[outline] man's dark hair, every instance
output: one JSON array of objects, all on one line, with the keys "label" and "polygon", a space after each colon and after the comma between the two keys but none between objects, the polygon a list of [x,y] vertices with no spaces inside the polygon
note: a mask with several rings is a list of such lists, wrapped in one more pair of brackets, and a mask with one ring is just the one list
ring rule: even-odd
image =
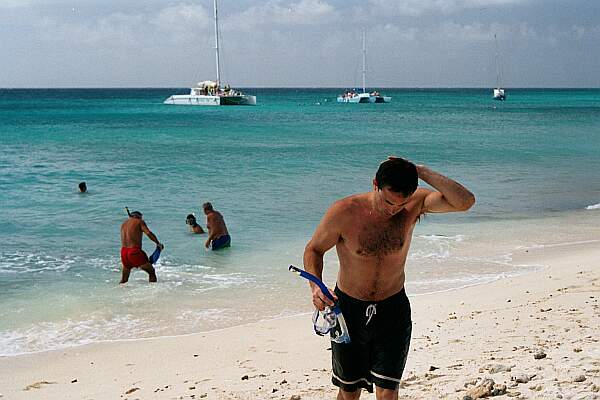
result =
[{"label": "man's dark hair", "polygon": [[196,224],[196,218],[194,214],[188,214],[186,218],[186,223],[191,225]]},{"label": "man's dark hair", "polygon": [[130,217],[140,219],[144,216],[143,215],[140,211],[134,211],[130,213]]},{"label": "man's dark hair", "polygon": [[391,191],[402,194],[406,197],[410,196],[416,191],[418,183],[418,173],[415,165],[407,160],[400,158],[393,158],[381,163],[376,174],[376,179],[378,188],[381,189],[388,187]]},{"label": "man's dark hair", "polygon": [[87,189],[86,183],[84,182],[80,182],[78,186],[81,192],[85,192]]},{"label": "man's dark hair", "polygon": [[212,211],[213,209],[213,207],[211,203],[209,202],[207,202],[203,204],[203,209],[208,211]]}]

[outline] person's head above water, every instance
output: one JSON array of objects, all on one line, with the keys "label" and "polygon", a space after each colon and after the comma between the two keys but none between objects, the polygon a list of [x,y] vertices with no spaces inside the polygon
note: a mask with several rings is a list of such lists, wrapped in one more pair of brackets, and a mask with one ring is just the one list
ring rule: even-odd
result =
[{"label": "person's head above water", "polygon": [[193,225],[192,226],[197,224],[196,218],[194,214],[188,214],[186,218],[186,224],[191,225]]},{"label": "person's head above water", "polygon": [[81,193],[85,193],[87,190],[87,186],[85,182],[80,182],[78,186]]},{"label": "person's head above water", "polygon": [[401,194],[405,197],[408,197],[416,191],[418,184],[418,174],[416,166],[409,161],[402,158],[389,158],[389,159],[381,163],[375,177],[374,184],[378,190],[382,190],[386,188],[395,193]]},{"label": "person's head above water", "polygon": [[205,214],[209,213],[209,212],[214,210],[212,204],[209,202],[205,202],[202,207],[205,213]]},{"label": "person's head above water", "polygon": [[129,216],[132,218],[141,219],[142,219],[143,215],[140,211],[132,211]]}]

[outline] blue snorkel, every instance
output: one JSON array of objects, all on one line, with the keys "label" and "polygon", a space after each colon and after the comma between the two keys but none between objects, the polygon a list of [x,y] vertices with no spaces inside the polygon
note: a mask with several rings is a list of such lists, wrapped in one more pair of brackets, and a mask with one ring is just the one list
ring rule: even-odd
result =
[{"label": "blue snorkel", "polygon": [[[334,298],[333,296],[325,284],[318,278],[312,274],[298,268],[292,265],[289,266],[289,271],[295,273],[300,276],[316,284],[321,290],[324,295],[334,302]],[[340,308],[335,305],[334,308]]]},{"label": "blue snorkel", "polygon": [[[322,336],[330,332],[331,340],[337,343],[350,343],[351,341],[349,333],[342,313],[339,306],[336,302],[332,308],[326,307],[323,318],[328,325],[324,327],[317,326],[320,311],[316,309],[313,318],[313,322],[315,333]],[[324,295],[331,300],[335,301],[333,296],[325,284],[318,278],[312,274],[298,268],[292,265],[289,266],[289,271],[294,273],[316,284]]]}]

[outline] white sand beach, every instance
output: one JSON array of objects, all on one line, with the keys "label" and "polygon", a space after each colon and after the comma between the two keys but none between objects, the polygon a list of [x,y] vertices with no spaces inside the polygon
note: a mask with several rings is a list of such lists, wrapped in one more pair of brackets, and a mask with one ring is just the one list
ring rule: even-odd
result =
[{"label": "white sand beach", "polygon": [[[487,284],[427,295],[410,296],[413,312],[413,336],[410,353],[400,390],[401,399],[462,399],[469,394],[472,399],[495,394],[497,399],[600,399],[600,241],[586,243],[551,246],[521,251],[513,255],[513,262],[545,265],[540,271]],[[99,343],[64,350],[0,358],[0,398],[7,399],[335,399],[336,388],[331,385],[329,341],[312,333],[310,315],[306,314],[194,335],[142,340]],[[374,394],[363,393],[362,399],[375,399]]]}]

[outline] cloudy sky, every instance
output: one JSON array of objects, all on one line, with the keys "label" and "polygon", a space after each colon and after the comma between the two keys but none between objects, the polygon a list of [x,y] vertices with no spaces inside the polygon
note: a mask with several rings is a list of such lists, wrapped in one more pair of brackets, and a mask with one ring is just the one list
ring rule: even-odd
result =
[{"label": "cloudy sky", "polygon": [[[243,87],[337,87],[354,86],[360,83],[362,26],[367,28],[368,86],[387,87],[489,87],[495,84],[494,38],[497,33],[504,85],[508,87],[600,87],[600,0],[220,0],[223,78],[233,85]],[[214,78],[212,0],[0,0],[0,87],[186,87],[199,80]]]}]

